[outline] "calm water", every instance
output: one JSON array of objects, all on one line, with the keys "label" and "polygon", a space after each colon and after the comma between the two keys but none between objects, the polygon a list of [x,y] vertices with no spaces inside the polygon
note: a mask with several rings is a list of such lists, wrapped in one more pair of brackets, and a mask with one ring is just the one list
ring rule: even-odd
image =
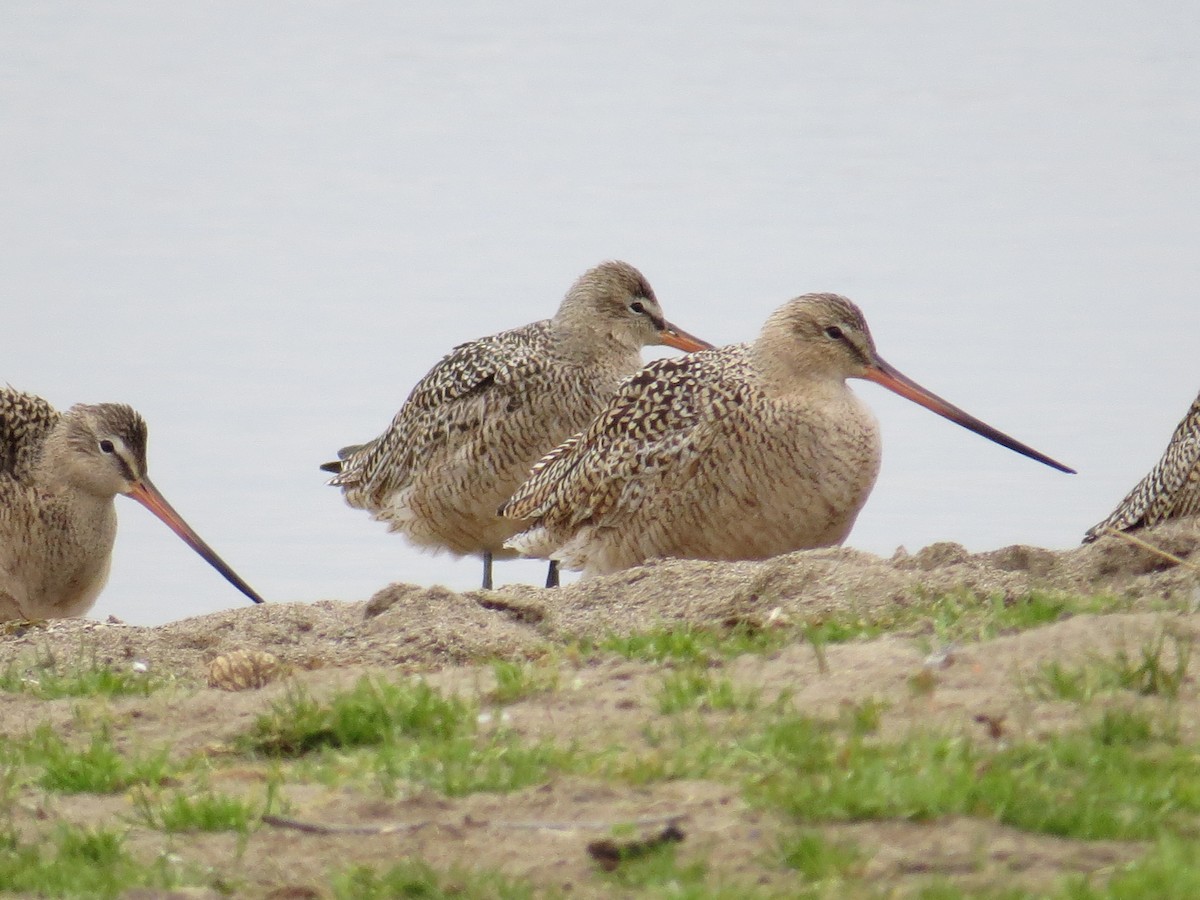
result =
[{"label": "calm water", "polygon": [[[870,384],[859,388],[883,423],[886,460],[876,489],[848,543],[880,554],[950,538],[980,550],[1017,542],[1069,547],[1146,472],[1200,385],[1196,348],[1200,325],[1200,8],[1194,3],[814,3],[690,4],[686,16],[631,2],[402,4],[62,3],[8,2],[0,14],[0,296],[4,311],[0,379],[60,403],[121,399],[138,407],[151,423],[151,472],[160,489],[233,565],[270,600],[362,599],[392,579],[475,587],[478,563],[420,554],[341,501],[315,468],[339,446],[378,434],[419,376],[453,343],[549,315],[576,274],[605,257],[626,258],[646,272],[672,320],[717,343],[748,339],[781,301],[807,290],[840,290],[864,306],[882,354],[905,372],[980,417],[1081,471],[1069,478],[996,447]],[[137,504],[123,500],[113,579],[92,614],[152,624],[245,602]],[[540,579],[541,564],[504,565],[500,580]]]}]

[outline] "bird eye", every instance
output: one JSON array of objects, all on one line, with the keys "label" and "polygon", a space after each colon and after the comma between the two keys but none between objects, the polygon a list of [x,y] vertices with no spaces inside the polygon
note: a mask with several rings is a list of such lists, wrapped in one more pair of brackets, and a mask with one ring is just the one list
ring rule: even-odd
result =
[{"label": "bird eye", "polygon": [[629,309],[636,314],[644,314],[646,310],[642,302],[638,301],[635,301],[629,304]]},{"label": "bird eye", "polygon": [[107,454],[111,454],[115,452],[115,447],[112,441],[106,439],[99,441],[99,447],[101,451]]},{"label": "bird eye", "polygon": [[825,334],[831,339],[836,340],[840,340],[844,338],[844,333],[837,325],[832,325],[825,328]]}]

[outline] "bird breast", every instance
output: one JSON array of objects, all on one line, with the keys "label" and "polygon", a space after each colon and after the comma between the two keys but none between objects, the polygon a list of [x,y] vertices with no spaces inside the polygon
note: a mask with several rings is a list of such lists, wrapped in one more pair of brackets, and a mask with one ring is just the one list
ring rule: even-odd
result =
[{"label": "bird breast", "polygon": [[107,582],[117,525],[116,513],[112,499],[103,500],[86,494],[59,494],[53,495],[29,496],[20,513],[27,522],[23,540],[15,555],[15,581],[19,583],[23,592],[22,611],[30,617],[66,617],[84,614]]},{"label": "bird breast", "polygon": [[879,430],[874,415],[846,386],[820,396],[759,397],[723,420],[711,446],[718,448],[700,465],[699,480],[710,483],[709,502],[696,507],[716,505],[707,524],[696,522],[711,543],[703,557],[725,559],[762,558],[800,549],[838,544],[846,538],[874,483],[880,464]]}]

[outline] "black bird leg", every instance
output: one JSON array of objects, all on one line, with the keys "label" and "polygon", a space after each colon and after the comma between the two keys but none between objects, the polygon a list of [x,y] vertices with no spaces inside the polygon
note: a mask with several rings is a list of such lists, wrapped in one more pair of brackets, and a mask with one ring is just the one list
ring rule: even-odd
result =
[{"label": "black bird leg", "polygon": [[492,569],[493,557],[490,550],[485,550],[483,554],[483,574],[482,589],[489,590],[493,589],[493,580]]}]

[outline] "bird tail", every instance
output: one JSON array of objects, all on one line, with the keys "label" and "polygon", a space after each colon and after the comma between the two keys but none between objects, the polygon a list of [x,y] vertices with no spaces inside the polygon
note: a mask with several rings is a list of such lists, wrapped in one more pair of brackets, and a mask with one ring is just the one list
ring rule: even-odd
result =
[{"label": "bird tail", "polygon": [[344,470],[344,462],[352,455],[362,449],[366,445],[349,445],[338,450],[338,460],[329,462],[320,465],[320,470],[336,474],[341,474]]}]

